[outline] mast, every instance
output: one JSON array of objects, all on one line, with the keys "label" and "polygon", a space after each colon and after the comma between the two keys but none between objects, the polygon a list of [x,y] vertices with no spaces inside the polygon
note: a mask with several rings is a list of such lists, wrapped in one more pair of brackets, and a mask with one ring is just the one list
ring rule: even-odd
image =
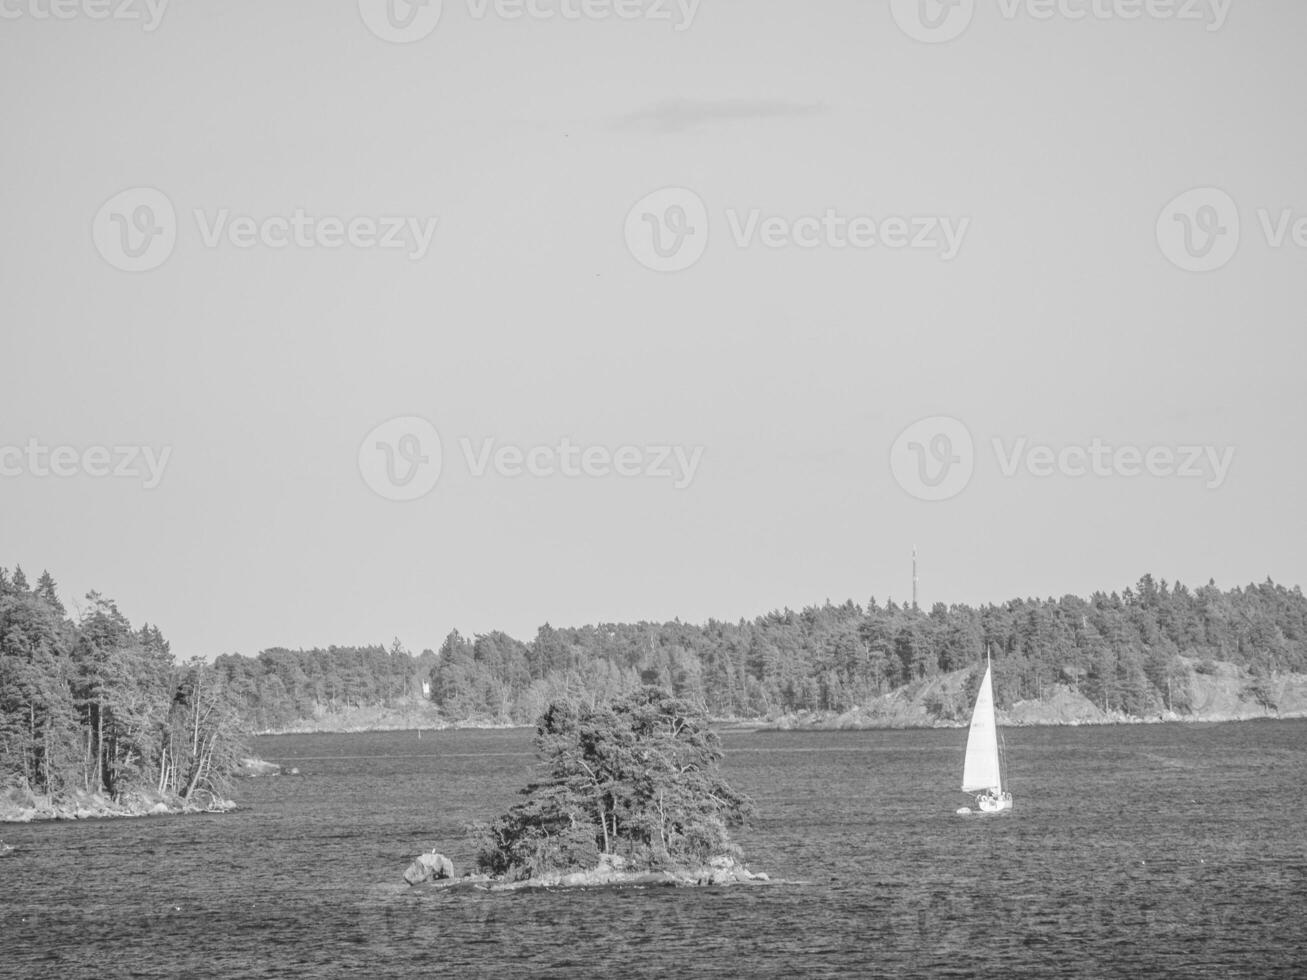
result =
[{"label": "mast", "polygon": [[[1002,792],[1003,774],[1005,766],[1004,747],[1001,743],[1001,736],[998,731],[996,712],[994,707],[993,722],[995,744],[997,788],[1000,796]],[[986,658],[987,666],[986,677],[990,678],[991,694],[992,698],[992,665],[990,644],[986,644]]]},{"label": "mast", "polygon": [[912,608],[914,612],[918,611],[918,574],[917,549],[914,544],[912,555]]}]

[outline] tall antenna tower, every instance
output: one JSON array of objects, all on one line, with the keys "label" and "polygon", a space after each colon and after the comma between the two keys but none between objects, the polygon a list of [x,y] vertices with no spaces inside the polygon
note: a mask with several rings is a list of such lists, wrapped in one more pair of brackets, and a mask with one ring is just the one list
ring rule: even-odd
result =
[{"label": "tall antenna tower", "polygon": [[918,572],[917,549],[914,544],[913,551],[912,574],[912,607],[914,611],[918,611]]}]

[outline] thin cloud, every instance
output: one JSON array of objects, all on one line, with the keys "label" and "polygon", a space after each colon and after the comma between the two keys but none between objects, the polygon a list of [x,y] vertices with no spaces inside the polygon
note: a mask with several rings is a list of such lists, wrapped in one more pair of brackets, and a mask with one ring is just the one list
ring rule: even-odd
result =
[{"label": "thin cloud", "polygon": [[825,106],[776,100],[741,100],[708,101],[698,100],[667,100],[618,119],[612,127],[618,129],[639,129],[663,133],[678,133],[701,127],[742,121],[805,117],[824,111]]}]

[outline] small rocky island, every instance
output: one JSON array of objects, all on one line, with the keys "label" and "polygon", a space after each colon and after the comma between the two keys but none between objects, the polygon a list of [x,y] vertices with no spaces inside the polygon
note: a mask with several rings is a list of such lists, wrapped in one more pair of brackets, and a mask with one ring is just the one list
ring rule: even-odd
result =
[{"label": "small rocky island", "polygon": [[768,882],[768,875],[752,873],[742,865],[739,849],[730,841],[728,828],[744,822],[751,801],[731,788],[719,775],[720,743],[700,709],[657,688],[647,688],[611,704],[595,706],[567,701],[553,703],[539,719],[535,740],[542,778],[521,791],[525,799],[491,822],[468,827],[477,853],[477,870],[457,878],[451,860],[436,852],[420,855],[403,876],[410,885],[506,890],[526,888],[637,885],[718,885]]}]

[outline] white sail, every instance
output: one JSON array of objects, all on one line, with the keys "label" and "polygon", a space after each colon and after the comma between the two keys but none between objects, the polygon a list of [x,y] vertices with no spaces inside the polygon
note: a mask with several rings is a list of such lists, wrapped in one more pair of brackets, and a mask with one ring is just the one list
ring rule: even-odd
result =
[{"label": "white sail", "polygon": [[962,788],[965,793],[986,790],[1001,791],[1001,779],[991,673],[988,665],[978,693],[971,721],[965,759]]}]

